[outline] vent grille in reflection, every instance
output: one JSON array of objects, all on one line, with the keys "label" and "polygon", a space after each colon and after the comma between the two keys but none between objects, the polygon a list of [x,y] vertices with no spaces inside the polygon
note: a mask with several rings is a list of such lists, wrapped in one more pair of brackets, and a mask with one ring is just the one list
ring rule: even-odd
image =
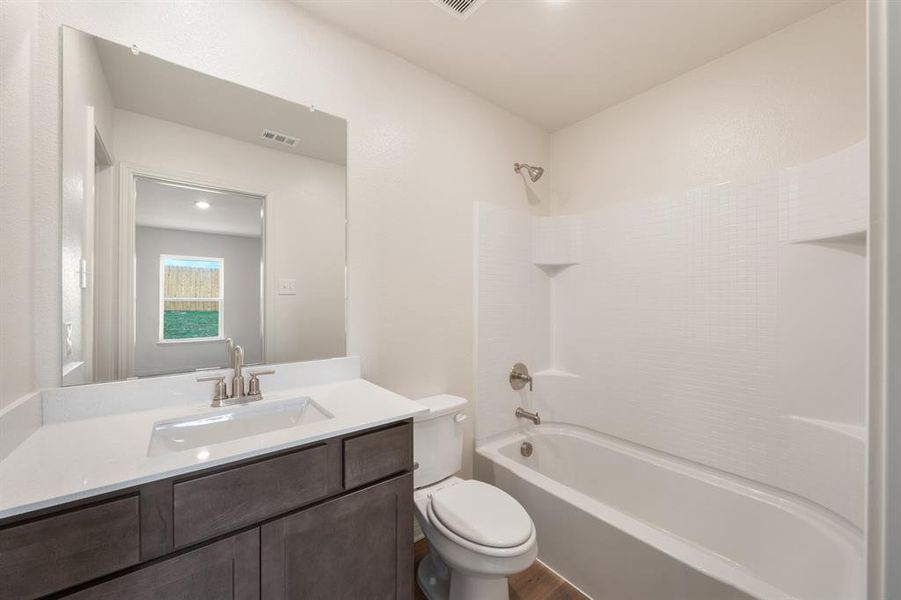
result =
[{"label": "vent grille in reflection", "polygon": [[261,135],[262,138],[269,141],[285,145],[292,147],[296,145],[298,138],[268,129],[263,129]]}]

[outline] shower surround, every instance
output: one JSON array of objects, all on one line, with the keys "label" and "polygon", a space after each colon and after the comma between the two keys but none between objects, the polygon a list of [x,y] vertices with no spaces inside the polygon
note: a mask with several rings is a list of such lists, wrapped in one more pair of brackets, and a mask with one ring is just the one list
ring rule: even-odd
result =
[{"label": "shower surround", "polygon": [[[868,181],[866,144],[861,142],[834,154],[766,176],[700,187],[680,193],[607,205],[583,214],[535,217],[484,204],[478,206],[477,365],[477,447],[522,425],[512,416],[517,405],[539,411],[543,422],[572,424],[657,451],[805,504],[855,531],[863,526],[865,478],[866,241]],[[520,360],[534,372],[535,392],[510,390],[505,373]]]}]

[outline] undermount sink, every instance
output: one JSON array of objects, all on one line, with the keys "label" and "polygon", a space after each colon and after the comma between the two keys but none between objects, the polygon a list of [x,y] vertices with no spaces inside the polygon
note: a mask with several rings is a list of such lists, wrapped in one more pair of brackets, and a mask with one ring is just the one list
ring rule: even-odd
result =
[{"label": "undermount sink", "polygon": [[203,414],[155,422],[147,454],[152,456],[215,444],[241,438],[327,420],[334,417],[309,398],[303,397],[256,404],[237,405]]}]

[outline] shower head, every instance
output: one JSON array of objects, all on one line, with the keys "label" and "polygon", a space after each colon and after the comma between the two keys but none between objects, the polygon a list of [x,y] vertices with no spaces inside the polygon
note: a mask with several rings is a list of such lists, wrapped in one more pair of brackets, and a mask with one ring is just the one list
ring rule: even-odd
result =
[{"label": "shower head", "polygon": [[540,179],[543,174],[544,170],[542,167],[531,166],[527,164],[523,163],[514,163],[514,171],[519,174],[522,169],[526,170],[532,182],[536,182]]}]

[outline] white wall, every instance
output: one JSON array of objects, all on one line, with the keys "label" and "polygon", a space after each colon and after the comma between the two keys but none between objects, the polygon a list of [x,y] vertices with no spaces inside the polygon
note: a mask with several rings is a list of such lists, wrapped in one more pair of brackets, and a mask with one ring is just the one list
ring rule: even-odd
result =
[{"label": "white wall", "polygon": [[[35,298],[34,284],[36,279],[32,229],[34,223],[32,181],[33,174],[32,153],[32,140],[35,124],[32,101],[34,57],[37,50],[37,18],[36,5],[28,3],[2,2],[0,6],[0,133],[0,382],[0,410],[31,391],[35,384],[34,325],[32,305]],[[48,270],[57,273],[51,265]]]},{"label": "white wall", "polygon": [[[478,430],[479,439],[517,425],[511,411],[518,405],[532,405],[547,419],[582,425],[801,495],[862,526],[864,505],[865,309],[866,145],[864,5],[845,2],[553,135],[550,176],[553,214],[570,217],[532,217],[541,223],[531,225],[498,209],[480,210]],[[537,375],[534,394],[513,393],[498,374],[516,356],[528,356]],[[532,262],[554,262],[557,248],[545,238],[555,231],[572,237],[576,266],[538,268]],[[548,302],[549,351],[533,350],[547,335],[537,313]]]},{"label": "white wall", "polygon": [[182,372],[199,368],[228,365],[224,343],[217,341],[159,344],[160,256],[164,254],[222,258],[224,262],[224,336],[233,338],[244,350],[246,364],[262,362],[262,351],[260,317],[260,276],[261,242],[258,238],[137,226],[135,238],[135,339],[135,375],[142,376]]},{"label": "white wall", "polygon": [[603,204],[653,196],[705,184],[748,178],[812,160],[860,141],[866,134],[866,91],[865,20],[866,2],[848,0],[551,135],[552,199],[555,214],[591,210]]},{"label": "white wall", "polygon": [[[127,111],[117,109],[115,113],[116,157],[119,161],[176,174],[197,175],[203,180],[267,195],[266,240],[266,361],[284,362],[345,356],[344,272],[345,258],[345,166],[271,149]],[[297,295],[278,295],[277,287],[279,278],[297,279]]]},{"label": "white wall", "polygon": [[[546,206],[532,204],[523,180],[512,173],[513,161],[548,164],[548,134],[490,103],[400,59],[338,32],[285,2],[111,2],[39,3],[31,131],[34,145],[32,200],[23,196],[12,208],[24,211],[30,203],[35,241],[34,271],[21,261],[28,255],[15,251],[28,242],[22,239],[10,248],[17,275],[11,283],[34,291],[23,295],[34,311],[38,385],[57,385],[59,376],[58,29],[63,23],[126,45],[137,44],[147,53],[348,118],[349,352],[361,355],[366,378],[411,397],[449,392],[473,398],[473,269],[474,201],[492,202],[522,211],[546,211]],[[8,382],[13,388],[28,389],[31,378],[17,374]],[[545,197],[547,177],[537,187],[531,201]],[[35,277],[32,289],[25,274]]]}]

